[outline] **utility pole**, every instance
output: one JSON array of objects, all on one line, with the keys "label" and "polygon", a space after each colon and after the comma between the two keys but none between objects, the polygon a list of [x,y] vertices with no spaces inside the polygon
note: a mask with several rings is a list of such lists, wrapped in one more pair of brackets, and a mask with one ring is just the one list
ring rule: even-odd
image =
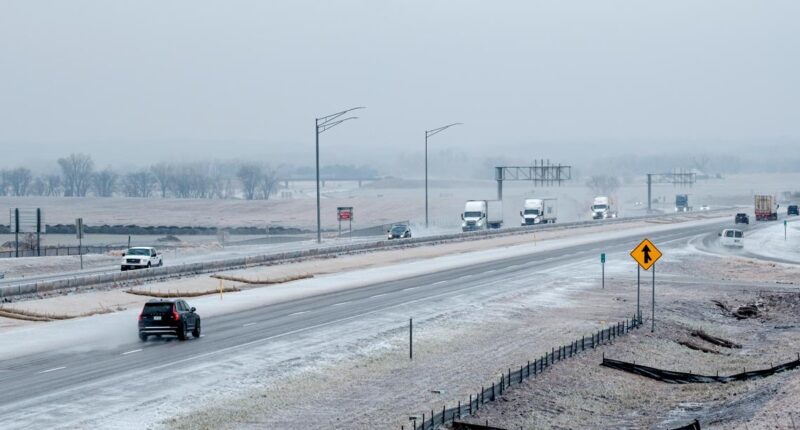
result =
[{"label": "utility pole", "polygon": [[319,137],[321,133],[342,123],[349,120],[358,119],[354,116],[338,119],[353,110],[366,109],[362,106],[348,109],[319,118],[315,118],[316,152],[316,206],[317,228],[317,243],[321,243],[321,220],[320,197],[320,174],[319,151]]},{"label": "utility pole", "polygon": [[453,123],[448,125],[437,128],[430,130],[425,130],[425,225],[427,229],[429,226],[429,210],[428,187],[428,138],[443,131],[448,128],[458,125],[462,125],[462,123]]}]

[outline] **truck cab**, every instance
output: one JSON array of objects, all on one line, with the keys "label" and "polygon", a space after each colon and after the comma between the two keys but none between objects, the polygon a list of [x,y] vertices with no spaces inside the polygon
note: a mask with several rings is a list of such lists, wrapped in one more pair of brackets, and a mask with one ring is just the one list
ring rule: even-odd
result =
[{"label": "truck cab", "polygon": [[686,194],[678,194],[675,198],[675,212],[687,212],[691,210],[691,208],[689,205],[689,196]]},{"label": "truck cab", "polygon": [[616,213],[612,211],[611,201],[608,197],[604,196],[599,196],[594,198],[593,203],[591,207],[592,214],[592,218],[596,220],[599,219],[616,218]]},{"label": "truck cab", "polygon": [[470,200],[465,203],[464,211],[461,215],[462,221],[462,230],[463,232],[502,227],[503,219],[502,201],[498,200]]},{"label": "truck cab", "polygon": [[556,199],[552,198],[545,199],[526,199],[524,202],[522,211],[520,211],[521,223],[522,226],[539,224],[554,223],[556,222]]}]

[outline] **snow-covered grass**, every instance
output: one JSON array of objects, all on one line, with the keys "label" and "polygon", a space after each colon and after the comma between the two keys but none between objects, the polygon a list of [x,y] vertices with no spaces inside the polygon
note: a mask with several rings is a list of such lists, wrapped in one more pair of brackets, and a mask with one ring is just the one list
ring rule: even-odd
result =
[{"label": "snow-covered grass", "polygon": [[786,236],[784,236],[784,228],[783,221],[774,222],[768,227],[756,230],[751,233],[745,233],[745,250],[753,254],[800,263],[800,219],[794,218],[789,218],[786,230]]}]

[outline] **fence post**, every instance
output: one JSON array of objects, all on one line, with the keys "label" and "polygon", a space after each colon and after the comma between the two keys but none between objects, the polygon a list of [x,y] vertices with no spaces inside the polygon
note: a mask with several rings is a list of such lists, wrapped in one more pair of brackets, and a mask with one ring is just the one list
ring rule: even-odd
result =
[{"label": "fence post", "polygon": [[435,428],[435,424],[434,420],[435,414],[433,410],[431,412],[430,422],[431,420],[431,428],[433,429]]},{"label": "fence post", "polygon": [[493,381],[492,386],[492,391],[491,401],[494,401],[495,399],[495,384]]},{"label": "fence post", "polygon": [[472,407],[472,394],[470,394],[469,403],[469,413],[471,416],[473,412]]},{"label": "fence post", "polygon": [[442,420],[441,424],[443,425],[445,424],[446,412],[446,405],[443,405],[442,414]]},{"label": "fence post", "polygon": [[499,389],[499,394],[502,396],[505,383],[505,373],[501,374],[501,377]]},{"label": "fence post", "polygon": [[523,380],[523,366],[521,366],[520,369],[520,374],[519,383],[521,384]]},{"label": "fence post", "polygon": [[461,418],[461,403],[459,399],[458,404],[458,418]]},{"label": "fence post", "polygon": [[528,359],[527,366],[527,376],[530,377],[530,362]]},{"label": "fence post", "polygon": [[510,386],[512,381],[511,376],[511,372],[509,367],[508,370],[508,375],[507,382],[507,386]]}]

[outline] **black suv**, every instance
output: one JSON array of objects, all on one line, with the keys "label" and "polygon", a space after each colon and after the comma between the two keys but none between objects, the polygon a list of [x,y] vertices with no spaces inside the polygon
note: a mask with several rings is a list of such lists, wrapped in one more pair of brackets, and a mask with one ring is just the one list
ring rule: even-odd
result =
[{"label": "black suv", "polygon": [[201,334],[201,319],[194,307],[190,307],[184,300],[177,299],[171,300],[165,300],[151,300],[145,304],[143,309],[139,316],[138,321],[139,336],[142,341],[146,341],[149,335],[176,335],[180,341],[187,339],[187,332],[191,331],[193,337],[199,338]]},{"label": "black suv", "polygon": [[735,217],[735,224],[739,224],[741,223],[745,224],[749,224],[749,218],[747,214],[745,213],[737,213]]},{"label": "black suv", "polygon": [[798,205],[788,205],[787,208],[787,214],[788,216],[795,215],[800,215],[800,213],[798,210]]},{"label": "black suv", "polygon": [[405,224],[394,224],[387,233],[389,234],[388,239],[411,238],[411,230],[409,226]]}]

